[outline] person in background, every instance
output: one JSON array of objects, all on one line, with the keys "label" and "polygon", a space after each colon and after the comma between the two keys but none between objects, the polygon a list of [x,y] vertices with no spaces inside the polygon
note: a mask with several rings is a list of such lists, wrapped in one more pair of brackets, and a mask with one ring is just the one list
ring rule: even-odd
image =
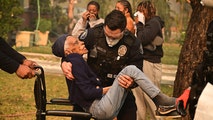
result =
[{"label": "person in background", "polygon": [[104,19],[98,17],[100,16],[98,14],[100,10],[100,6],[98,2],[94,1],[90,1],[87,5],[87,11],[83,13],[82,18],[79,19],[76,24],[72,32],[73,37],[74,36],[78,36],[87,29],[90,28],[91,28],[98,24],[103,23],[104,23]]},{"label": "person in background", "polygon": [[[137,28],[137,33],[136,31],[137,38],[141,41],[143,48],[144,53],[143,54],[143,71],[147,77],[151,79],[151,80],[156,86],[160,88],[161,75],[162,73],[161,59],[163,56],[163,47],[162,49],[163,43],[163,37],[162,30],[164,26],[164,22],[160,17],[156,15],[156,9],[154,5],[149,1],[142,1],[138,6],[138,19],[136,24]],[[148,111],[152,120],[156,120],[155,113],[156,107],[151,100],[146,94],[141,94],[144,92],[139,88],[135,88],[133,92],[136,98],[136,103],[138,107],[137,115],[137,119],[140,120],[145,120],[146,118],[146,111]]]},{"label": "person in background", "polygon": [[143,2],[140,2],[137,6],[136,12],[134,13],[134,17],[135,23],[141,22],[142,23],[145,25],[145,18],[142,12],[139,11],[141,11],[141,7]]},{"label": "person in background", "polygon": [[[130,91],[128,87],[131,82],[124,81],[124,79],[129,79],[129,78],[133,79],[136,84],[147,93],[147,94],[153,101],[158,108],[163,108],[159,106],[165,106],[164,108],[170,106],[176,106],[171,109],[158,109],[158,112],[167,115],[167,113],[174,111],[178,111],[179,115],[183,115],[180,110],[180,103],[178,106],[179,100],[173,97],[170,97],[162,93],[159,88],[154,85],[145,75],[140,69],[133,65],[129,65],[123,68],[115,78],[113,82],[112,86],[103,87],[101,82],[102,80],[97,77],[95,73],[91,70],[89,66],[83,58],[82,55],[87,53],[88,51],[85,46],[83,41],[81,41],[76,38],[72,36],[67,36],[65,40],[57,41],[59,42],[54,43],[53,47],[53,51],[57,51],[59,57],[65,56],[65,60],[72,63],[72,72],[76,79],[72,80],[66,79],[69,91],[69,99],[83,108],[86,112],[90,112],[96,119],[106,120],[110,120],[117,116],[127,96]],[[61,45],[60,49],[54,47]],[[184,92],[182,96],[186,93]],[[183,103],[181,106],[183,107]]]},{"label": "person in background", "polygon": [[133,15],[131,5],[129,2],[130,1],[124,0],[121,0],[117,1],[117,2],[115,6],[115,9],[120,11],[125,15],[127,22],[127,24],[126,29],[127,29],[134,34],[135,34],[135,24]]},{"label": "person in background", "polygon": [[34,66],[38,64],[37,63],[33,61],[26,59],[26,57],[16,51],[7,44],[5,40],[1,37],[0,38],[0,69],[11,74],[14,73],[16,73],[17,76],[23,79],[31,78],[35,76],[35,73]]}]

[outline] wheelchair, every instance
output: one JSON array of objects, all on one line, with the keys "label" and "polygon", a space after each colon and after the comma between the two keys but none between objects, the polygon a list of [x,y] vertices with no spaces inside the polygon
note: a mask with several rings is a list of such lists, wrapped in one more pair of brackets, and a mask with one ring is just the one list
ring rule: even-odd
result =
[{"label": "wheelchair", "polygon": [[72,104],[70,100],[63,98],[54,98],[49,101],[47,101],[46,96],[46,88],[44,72],[43,68],[41,66],[37,66],[34,68],[38,70],[38,72],[36,74],[36,78],[34,84],[34,96],[36,108],[36,120],[46,120],[46,116],[53,116],[70,117],[91,119],[95,120],[95,118],[90,113],[86,112],[82,112],[71,110],[60,110],[46,109],[47,107],[47,105],[65,105],[72,106],[75,104]]}]

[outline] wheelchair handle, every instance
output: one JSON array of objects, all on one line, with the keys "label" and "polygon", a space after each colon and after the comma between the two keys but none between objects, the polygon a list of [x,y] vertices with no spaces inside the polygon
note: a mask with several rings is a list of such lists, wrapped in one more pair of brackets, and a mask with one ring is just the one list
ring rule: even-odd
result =
[{"label": "wheelchair handle", "polygon": [[[43,70],[42,66],[34,66],[34,69],[38,70],[35,72],[36,77],[37,76],[44,75],[44,68]],[[39,73],[39,71],[40,71],[40,72]]]}]

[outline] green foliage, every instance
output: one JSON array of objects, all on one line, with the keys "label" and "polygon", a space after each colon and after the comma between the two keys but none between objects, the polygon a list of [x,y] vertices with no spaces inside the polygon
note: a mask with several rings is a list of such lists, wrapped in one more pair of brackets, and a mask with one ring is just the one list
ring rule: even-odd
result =
[{"label": "green foliage", "polygon": [[164,36],[165,36],[164,38],[167,42],[171,36],[171,29],[170,29],[172,25],[172,23],[174,19],[171,13],[174,13],[174,11],[172,11],[169,5],[169,2],[165,0],[159,1],[152,0],[157,10],[157,15],[161,17],[162,19],[162,21],[163,19],[165,23],[164,32]]},{"label": "green foliage", "polygon": [[6,39],[9,37],[7,36],[9,32],[13,31],[18,29],[18,28],[21,24],[22,23],[22,19],[17,16],[21,15],[23,13],[23,9],[20,5],[19,0],[0,0],[0,29],[1,27],[0,32],[0,36]]},{"label": "green foliage", "polygon": [[[41,17],[40,24],[38,28],[41,32],[45,32],[46,30],[50,31],[50,34],[51,36],[56,34],[57,35],[61,33],[63,34],[67,32],[67,29],[66,29],[69,24],[70,21],[69,20],[67,14],[61,6],[59,6],[59,3],[64,2],[66,2],[66,0],[54,0],[54,4],[52,7],[50,4],[50,0],[40,0],[40,11]],[[30,11],[34,13],[38,14],[38,11],[37,0],[31,0],[30,3]],[[32,23],[32,26],[36,26],[37,21],[36,23],[35,19]]]},{"label": "green foliage", "polygon": [[[29,79],[24,79],[24,80],[17,77],[16,74],[9,74],[1,70],[0,71],[0,75],[1,73],[0,80],[0,93],[1,91],[0,98],[0,120],[35,120],[36,109],[35,107],[34,94],[33,90],[34,82],[35,78]],[[49,100],[52,98],[60,97],[63,98],[67,98],[68,94],[66,86],[66,82],[64,76],[60,74],[51,74],[45,73],[46,84],[47,96],[47,100]],[[51,107],[51,109],[73,109],[69,106],[50,106],[47,108]],[[55,119],[58,117],[47,117],[47,120],[66,120],[61,118]],[[70,120],[70,118],[65,119]]]},{"label": "green foliage", "polygon": [[181,32],[180,38],[179,36],[176,40],[177,42],[178,43],[182,46],[184,43],[185,36],[186,32]]},{"label": "green foliage", "polygon": [[164,55],[162,59],[162,63],[165,64],[174,65],[178,65],[180,50],[181,50],[181,46],[179,46],[179,44],[168,43],[164,43],[163,45]]},{"label": "green foliage", "polygon": [[45,33],[46,31],[50,31],[52,26],[51,20],[46,19],[42,18],[41,20],[40,18],[39,27],[38,29],[42,32]]},{"label": "green foliage", "polygon": [[[39,4],[40,2],[40,10],[42,15],[51,13],[50,0],[40,0]],[[30,0],[31,9],[30,7],[30,9],[35,12],[37,12],[38,11],[37,0]]]},{"label": "green foliage", "polygon": [[70,21],[67,15],[67,13],[63,12],[62,6],[61,8],[59,5],[55,5],[57,6],[53,6],[52,11],[53,11],[52,16],[52,20],[51,18],[52,24],[52,31],[55,31],[56,33],[63,34],[67,32],[67,29],[66,29],[69,24]]}]

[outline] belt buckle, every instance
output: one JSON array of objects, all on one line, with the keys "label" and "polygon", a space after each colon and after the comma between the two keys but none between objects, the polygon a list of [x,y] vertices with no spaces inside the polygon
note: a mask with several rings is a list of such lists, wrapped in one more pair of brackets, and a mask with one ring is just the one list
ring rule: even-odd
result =
[{"label": "belt buckle", "polygon": [[109,78],[113,78],[113,74],[109,74],[108,72],[107,77]]}]

